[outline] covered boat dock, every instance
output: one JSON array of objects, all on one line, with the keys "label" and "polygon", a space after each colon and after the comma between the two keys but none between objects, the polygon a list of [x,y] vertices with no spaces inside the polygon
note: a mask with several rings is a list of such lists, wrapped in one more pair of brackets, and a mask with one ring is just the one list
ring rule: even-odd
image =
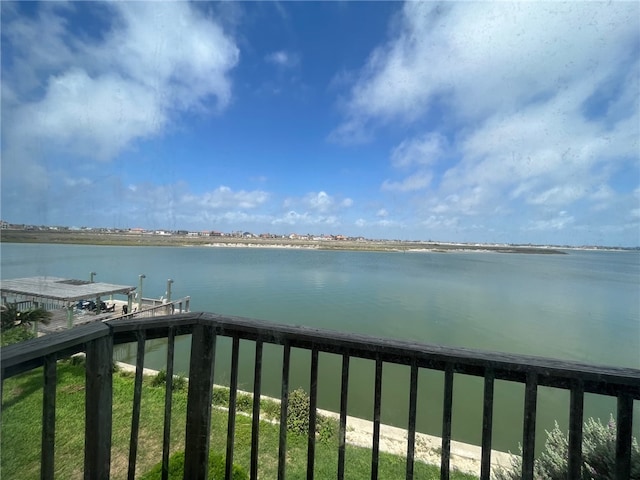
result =
[{"label": "covered boat dock", "polygon": [[33,277],[5,280],[0,280],[0,294],[2,298],[2,304],[16,303],[23,308],[39,307],[52,311],[66,309],[68,326],[72,327],[75,307],[78,301],[87,300],[95,301],[96,309],[96,315],[101,313],[102,299],[116,295],[125,295],[130,309],[136,287],[132,286],[111,284],[107,283],[56,277],[38,276]]}]

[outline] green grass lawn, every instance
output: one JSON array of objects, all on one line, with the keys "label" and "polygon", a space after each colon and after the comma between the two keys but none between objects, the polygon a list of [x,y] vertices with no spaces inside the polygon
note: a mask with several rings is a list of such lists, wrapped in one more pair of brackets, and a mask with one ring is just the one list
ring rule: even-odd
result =
[{"label": "green grass lawn", "polygon": [[[6,381],[3,388],[0,464],[0,478],[39,479],[40,471],[41,420],[42,414],[42,370],[38,369]],[[82,365],[72,365],[68,362],[60,362],[58,366],[58,384],[56,402],[56,428],[55,477],[62,479],[79,479],[83,477],[84,443],[84,370]],[[137,472],[140,476],[162,460],[162,446],[165,390],[163,385],[153,387],[151,378],[145,378],[142,397],[140,429],[138,448]],[[115,373],[113,377],[113,423],[111,479],[126,478],[133,395],[133,378],[131,374]],[[260,423],[259,459],[260,479],[272,479],[277,477],[278,442],[279,425],[264,421]],[[316,443],[315,477],[319,479],[336,479],[338,451],[337,434]],[[296,479],[306,478],[307,450],[307,436],[289,432],[287,439],[287,478]],[[186,388],[174,390],[171,438],[171,452],[183,450],[187,395]],[[249,473],[251,431],[251,420],[248,416],[239,414],[236,418],[234,462]],[[346,479],[370,479],[371,453],[369,449],[347,446],[346,457]],[[226,449],[227,411],[214,407],[211,425],[211,450],[224,455]],[[405,461],[402,457],[381,453],[379,465],[379,479],[404,479]],[[439,468],[415,462],[416,479],[439,479]],[[471,479],[475,477],[454,472],[452,479]],[[266,410],[276,410],[272,407],[266,406]]]}]

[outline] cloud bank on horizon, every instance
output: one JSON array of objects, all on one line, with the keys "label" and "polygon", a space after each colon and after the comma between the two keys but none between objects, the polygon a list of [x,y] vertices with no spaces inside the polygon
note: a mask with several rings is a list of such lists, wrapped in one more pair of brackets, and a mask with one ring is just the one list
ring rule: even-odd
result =
[{"label": "cloud bank on horizon", "polygon": [[2,2],[2,219],[14,223],[125,228],[174,229],[361,235],[376,238],[559,244],[640,246],[640,6],[637,2],[499,3],[416,2],[398,3],[267,3],[263,4],[188,2],[38,3]]}]

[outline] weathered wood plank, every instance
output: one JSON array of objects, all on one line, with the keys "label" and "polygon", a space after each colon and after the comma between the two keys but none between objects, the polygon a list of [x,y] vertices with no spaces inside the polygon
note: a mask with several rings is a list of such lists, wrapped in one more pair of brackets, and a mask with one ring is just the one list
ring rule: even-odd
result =
[{"label": "weathered wood plank", "polygon": [[581,478],[582,456],[583,424],[584,390],[581,382],[576,381],[570,392],[570,409],[569,432],[568,459],[568,478]]},{"label": "weathered wood plank", "polygon": [[42,434],[41,463],[41,479],[53,480],[54,476],[55,426],[56,396],[57,370],[57,359],[55,354],[51,354],[45,357],[44,372],[43,399]]},{"label": "weathered wood plank", "polygon": [[414,475],[414,462],[415,444],[416,430],[417,408],[417,396],[418,368],[414,358],[411,364],[410,381],[409,404],[408,437],[407,446],[406,469],[406,480],[412,480]]},{"label": "weathered wood plank", "polygon": [[263,343],[258,340],[255,346],[253,397],[252,424],[251,450],[250,467],[250,476],[251,480],[257,480],[258,476],[258,461],[259,445],[260,405],[261,389],[262,367]]},{"label": "weathered wood plank", "polygon": [[454,376],[454,369],[452,363],[445,368],[444,383],[443,408],[442,433],[441,460],[441,480],[448,480],[450,475],[450,461],[451,441],[452,419],[453,384]]},{"label": "weathered wood plank", "polygon": [[47,335],[15,344],[0,348],[0,364],[2,380],[6,379],[23,372],[42,366],[47,355],[56,354],[57,358],[64,358],[84,350],[85,344],[95,339],[110,335],[110,330],[108,326],[102,323],[94,323],[77,327],[73,329]]},{"label": "weathered wood plank", "polygon": [[208,325],[196,324],[193,329],[189,376],[186,425],[184,478],[207,479],[209,448],[211,412],[216,339],[213,327]]},{"label": "weathered wood plank", "polygon": [[379,473],[379,461],[380,439],[381,409],[382,377],[383,361],[377,357],[375,367],[374,398],[373,425],[373,438],[372,453],[371,476],[371,480],[377,480]]},{"label": "weathered wood plank", "polygon": [[617,406],[617,428],[616,451],[616,480],[625,480],[631,478],[631,455],[632,435],[633,413],[633,401],[631,397],[627,395],[622,395],[618,397]]},{"label": "weathered wood plank", "polygon": [[317,394],[318,372],[318,350],[314,348],[311,352],[310,388],[310,399],[309,416],[308,437],[307,460],[307,480],[313,480],[314,476],[315,450],[315,436],[317,412]]},{"label": "weathered wood plank", "polygon": [[279,438],[278,461],[278,480],[285,480],[286,464],[287,423],[287,419],[289,392],[289,378],[290,366],[291,348],[289,344],[285,342],[284,346],[282,372],[281,391],[281,402],[280,423]]},{"label": "weathered wood plank", "polygon": [[168,480],[168,465],[170,453],[170,441],[171,423],[173,379],[174,365],[175,337],[175,329],[169,326],[167,345],[167,362],[166,366],[167,378],[165,394],[164,424],[163,433],[163,450],[161,476],[162,480]]},{"label": "weathered wood plank", "polygon": [[338,454],[338,471],[337,476],[338,480],[344,480],[344,474],[346,447],[346,423],[347,415],[348,395],[349,373],[349,355],[344,354],[342,360],[341,390],[340,403],[339,441]]},{"label": "weathered wood plank", "polygon": [[528,375],[525,387],[525,400],[524,411],[523,434],[522,472],[522,480],[534,480],[535,437],[536,417],[538,378],[534,373]]},{"label": "weathered wood plank", "polygon": [[239,337],[233,337],[232,346],[232,353],[230,379],[230,390],[228,411],[227,430],[226,460],[225,467],[225,477],[230,479],[232,474],[234,451],[235,431],[236,409],[238,386],[239,352]]},{"label": "weathered wood plank", "polygon": [[110,466],[112,424],[112,394],[113,344],[111,336],[103,336],[87,343],[85,369],[86,375],[85,416],[85,436],[84,479],[89,480],[109,480]]},{"label": "weathered wood plank", "polygon": [[311,349],[316,342],[320,351],[341,354],[346,353],[374,360],[379,356],[383,361],[409,365],[412,355],[417,358],[418,366],[444,370],[448,364],[454,364],[456,373],[484,376],[485,369],[492,368],[497,379],[525,382],[527,374],[531,372],[538,374],[538,384],[542,386],[552,386],[568,388],[572,379],[581,379],[584,383],[586,392],[614,395],[622,387],[636,399],[640,399],[640,369],[592,365],[555,359],[443,346],[391,339],[386,339],[357,334],[337,332],[306,327],[298,327],[243,318],[204,313],[200,318],[202,322],[209,322],[214,325],[218,333],[224,335],[226,331],[237,333],[241,338],[252,339],[260,338],[267,343],[283,344],[286,340],[292,347]]},{"label": "weathered wood plank", "polygon": [[492,432],[493,422],[493,409],[494,387],[494,374],[493,370],[487,370],[485,376],[484,389],[482,442],[481,465],[481,480],[489,480],[491,471]]},{"label": "weathered wood plank", "polygon": [[128,480],[135,480],[135,473],[137,457],[137,452],[140,417],[141,409],[142,387],[144,363],[145,351],[145,336],[144,331],[138,331],[137,334],[138,339],[137,343],[136,368],[134,387],[133,405],[129,452],[128,476]]}]

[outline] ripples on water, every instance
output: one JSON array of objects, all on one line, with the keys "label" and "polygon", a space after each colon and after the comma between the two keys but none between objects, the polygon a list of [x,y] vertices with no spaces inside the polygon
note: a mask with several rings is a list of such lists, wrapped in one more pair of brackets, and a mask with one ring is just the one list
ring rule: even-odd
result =
[{"label": "ripples on water", "polygon": [[[165,295],[166,279],[173,278],[173,298],[190,295],[192,310],[251,317],[272,321],[432,343],[543,356],[595,363],[640,368],[640,253],[571,251],[568,255],[527,255],[484,253],[384,253],[232,248],[116,247],[2,244],[2,278],[15,278],[36,275],[88,278],[90,271],[98,272],[98,281],[138,286],[138,274],[145,273],[144,297]],[[516,451],[521,434],[523,387],[498,380],[496,384],[495,447]],[[481,430],[482,380],[457,376],[454,388],[454,437],[478,444]],[[382,421],[405,427],[407,419],[409,367],[385,365]],[[442,372],[420,371],[418,429],[438,434],[442,400]],[[373,410],[373,361],[352,360],[349,414],[370,418]],[[338,410],[340,359],[334,355],[320,354],[320,407]],[[539,432],[552,428],[554,419],[567,424],[568,394],[541,387],[539,403]],[[264,393],[279,396],[282,348],[265,346]],[[309,352],[295,352],[290,385],[308,387]],[[245,389],[251,389],[253,346],[242,341],[240,382]],[[216,382],[224,383],[228,378],[230,343],[220,338],[216,368]],[[607,420],[616,404],[587,396],[585,413]],[[164,368],[164,342],[147,344],[147,367]],[[175,371],[187,373],[188,339],[181,339]],[[637,419],[633,431],[640,433]]]}]

